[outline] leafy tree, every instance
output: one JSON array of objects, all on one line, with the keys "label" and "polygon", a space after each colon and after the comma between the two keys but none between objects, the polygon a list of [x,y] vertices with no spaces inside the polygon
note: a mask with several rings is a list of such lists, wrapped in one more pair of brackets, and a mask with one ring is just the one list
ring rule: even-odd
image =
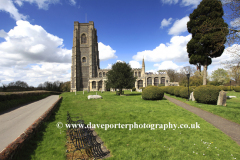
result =
[{"label": "leafy tree", "polygon": [[187,46],[187,50],[189,59],[189,63],[192,64],[197,65],[198,69],[202,67],[200,66],[204,66],[203,79],[203,85],[206,85],[207,81],[207,66],[211,64],[212,62],[211,58],[215,58],[221,56],[225,48],[226,37],[228,33],[228,24],[224,22],[224,20],[222,17],[224,13],[223,12],[222,4],[220,0],[202,0],[196,9],[190,15],[190,20],[187,24],[188,32],[192,34],[192,39],[188,42]]},{"label": "leafy tree", "polygon": [[66,92],[70,92],[70,81],[69,81],[62,83],[60,89],[61,87],[61,91]]},{"label": "leafy tree", "polygon": [[236,66],[234,66],[230,68],[229,71],[230,78],[232,78],[236,83],[237,85],[239,83],[240,79],[240,67]]},{"label": "leafy tree", "polygon": [[107,83],[106,85],[111,88],[115,88],[119,89],[121,95],[122,93],[122,89],[124,88],[129,89],[134,87],[134,82],[136,81],[136,77],[134,77],[134,73],[133,73],[132,69],[129,64],[127,64],[124,62],[118,62],[112,65],[112,69],[107,73]]},{"label": "leafy tree", "polygon": [[217,84],[222,85],[229,82],[230,80],[229,76],[227,71],[221,68],[218,69],[214,71],[213,72],[211,77],[213,81],[219,83]]}]

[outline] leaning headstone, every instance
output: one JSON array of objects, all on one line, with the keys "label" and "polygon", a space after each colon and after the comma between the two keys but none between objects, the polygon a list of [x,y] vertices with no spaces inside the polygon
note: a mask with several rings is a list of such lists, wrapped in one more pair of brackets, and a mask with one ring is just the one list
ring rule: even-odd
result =
[{"label": "leaning headstone", "polygon": [[193,101],[195,101],[194,94],[194,92],[191,92],[190,97],[189,99]]},{"label": "leaning headstone", "polygon": [[217,104],[218,105],[226,106],[226,98],[227,100],[226,91],[225,93],[222,89],[219,93]]},{"label": "leaning headstone", "polygon": [[102,96],[98,95],[90,95],[89,94],[88,99],[102,99]]}]

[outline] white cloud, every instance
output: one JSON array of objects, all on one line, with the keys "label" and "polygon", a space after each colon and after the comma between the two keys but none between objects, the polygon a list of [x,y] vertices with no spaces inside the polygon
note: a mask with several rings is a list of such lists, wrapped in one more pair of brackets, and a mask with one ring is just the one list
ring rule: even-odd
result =
[{"label": "white cloud", "polygon": [[178,3],[178,0],[161,0],[163,4],[171,4],[169,5],[174,4]]},{"label": "white cloud", "polygon": [[157,70],[161,70],[172,69],[177,70],[183,67],[184,66],[179,66],[175,63],[171,61],[164,61],[160,64],[154,64],[154,67],[157,67]]},{"label": "white cloud", "polygon": [[117,56],[115,54],[116,50],[113,50],[109,45],[105,45],[101,42],[99,42],[98,45],[99,54],[99,58],[101,61],[105,61],[105,60],[117,58]]},{"label": "white cloud", "polygon": [[130,61],[129,63],[132,69],[133,68],[141,68],[141,66],[139,62],[137,61]]},{"label": "white cloud", "polygon": [[162,28],[171,24],[171,22],[172,18],[170,18],[167,20],[164,18],[161,23],[161,27],[159,28]]},{"label": "white cloud", "polygon": [[187,31],[187,22],[190,20],[188,16],[183,17],[182,19],[178,20],[175,21],[173,25],[170,29],[168,33],[170,35],[178,35],[183,32]]},{"label": "white cloud", "polygon": [[166,61],[172,60],[181,62],[183,61],[187,61],[188,59],[188,52],[187,54],[186,46],[188,42],[192,37],[190,33],[188,36],[173,36],[170,41],[170,43],[164,44],[161,43],[161,44],[154,49],[152,50],[147,50],[139,52],[135,55],[132,58],[136,61],[141,61],[143,56],[145,61],[155,62]]},{"label": "white cloud", "polygon": [[24,20],[28,17],[23,15],[23,14],[18,13],[18,9],[16,8],[11,0],[0,0],[0,11],[4,11],[10,13],[10,16],[16,20],[20,20],[22,19]]},{"label": "white cloud", "polygon": [[77,4],[76,3],[76,1],[74,0],[70,0],[70,3],[73,5]]},{"label": "white cloud", "polygon": [[200,4],[201,0],[182,0],[181,5],[186,6],[192,6],[192,8],[195,8]]},{"label": "white cloud", "polygon": [[0,37],[4,38],[5,36],[6,38],[7,34],[4,30],[0,30]]},{"label": "white cloud", "polygon": [[[27,2],[31,4],[35,4],[37,5],[39,9],[43,9],[47,10],[50,4],[55,4],[60,2],[60,0],[17,0],[16,3],[20,6],[24,5],[23,4],[23,2]],[[70,0],[73,1],[75,0]]]},{"label": "white cloud", "polygon": [[33,25],[26,21],[20,20],[16,22],[16,26],[7,33],[1,30],[0,35],[3,33],[5,41],[0,43],[0,79],[5,83],[14,80],[24,80],[31,85],[37,85],[48,80],[70,80],[70,73],[71,59],[72,51],[65,48],[63,44],[63,39],[60,38],[49,33],[40,26],[38,25]]},{"label": "white cloud", "polygon": [[233,27],[240,27],[240,17],[237,18],[230,22],[230,25]]},{"label": "white cloud", "polygon": [[117,60],[116,62],[118,62],[125,63],[125,62],[121,60]]},{"label": "white cloud", "polygon": [[105,68],[107,69],[111,69],[112,68],[112,64],[107,64],[109,65]]}]

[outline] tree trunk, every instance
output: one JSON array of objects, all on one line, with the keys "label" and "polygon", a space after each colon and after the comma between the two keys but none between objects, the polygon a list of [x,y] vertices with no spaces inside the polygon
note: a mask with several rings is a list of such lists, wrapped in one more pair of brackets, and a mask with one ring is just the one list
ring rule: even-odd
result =
[{"label": "tree trunk", "polygon": [[207,61],[204,66],[203,75],[203,85],[206,85],[207,83]]}]

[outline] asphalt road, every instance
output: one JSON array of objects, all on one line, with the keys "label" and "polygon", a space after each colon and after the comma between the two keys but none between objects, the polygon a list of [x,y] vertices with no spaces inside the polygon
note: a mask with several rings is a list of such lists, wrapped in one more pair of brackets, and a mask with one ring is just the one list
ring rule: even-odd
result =
[{"label": "asphalt road", "polygon": [[58,100],[59,96],[60,95],[53,95],[40,100],[20,107],[16,109],[1,115],[0,116],[0,152],[12,142],[19,136],[36,120]]}]

